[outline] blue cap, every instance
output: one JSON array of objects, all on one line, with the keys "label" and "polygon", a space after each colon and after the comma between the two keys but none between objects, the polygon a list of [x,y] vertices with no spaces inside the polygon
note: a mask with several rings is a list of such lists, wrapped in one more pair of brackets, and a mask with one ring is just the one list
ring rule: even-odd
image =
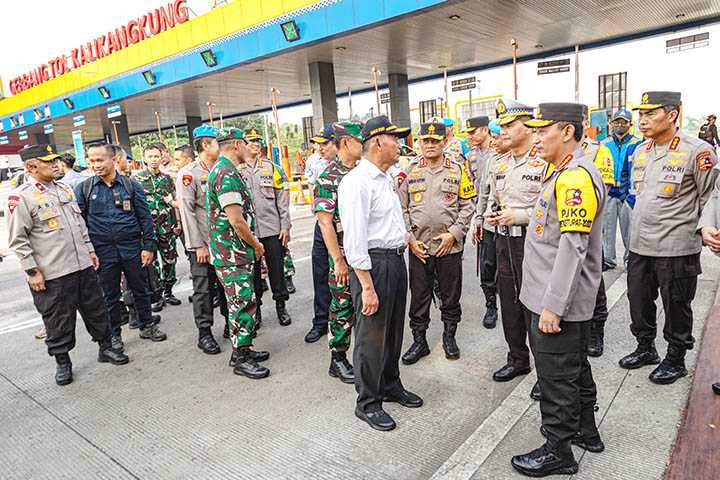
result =
[{"label": "blue cap", "polygon": [[446,127],[450,127],[455,125],[455,123],[452,119],[448,118],[443,118],[443,122]]},{"label": "blue cap", "polygon": [[496,119],[494,119],[490,121],[489,126],[489,130],[493,133],[497,135],[501,134],[501,128]]},{"label": "blue cap", "polygon": [[203,124],[193,130],[193,139],[204,138],[217,138],[218,134],[218,129],[212,126],[207,124]]},{"label": "blue cap", "polygon": [[624,119],[629,122],[633,121],[632,120],[632,115],[630,111],[625,108],[620,108],[612,117],[612,121],[616,120],[617,119]]}]

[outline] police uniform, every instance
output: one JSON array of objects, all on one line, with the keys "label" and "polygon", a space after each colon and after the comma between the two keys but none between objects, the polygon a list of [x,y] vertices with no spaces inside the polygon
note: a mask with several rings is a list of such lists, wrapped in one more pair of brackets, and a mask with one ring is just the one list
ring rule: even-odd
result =
[{"label": "police uniform", "polygon": [[[631,224],[630,253],[628,261],[628,293],[631,317],[631,330],[638,342],[637,350],[620,361],[622,368],[638,368],[644,365],[661,363],[654,344],[657,328],[657,321],[655,301],[660,290],[665,312],[664,338],[669,343],[666,358],[650,375],[650,380],[659,384],[671,383],[687,374],[684,363],[685,352],[694,347],[692,302],[696,291],[698,276],[701,272],[700,257],[702,241],[696,230],[701,211],[710,197],[717,174],[715,152],[706,142],[686,135],[678,129],[667,145],[660,145],[650,138],[638,146],[633,155],[632,181],[637,193]],[[643,95],[639,110],[652,110],[666,106],[680,106],[680,92],[648,92]]]},{"label": "police uniform", "polygon": [[[199,159],[181,168],[177,173],[176,188],[179,210],[182,223],[185,246],[189,254],[191,276],[193,284],[192,305],[195,322],[199,332],[198,347],[206,353],[211,354],[220,353],[220,349],[211,332],[214,321],[213,316],[213,288],[219,282],[214,267],[209,263],[198,263],[196,251],[201,248],[209,249],[210,234],[207,222],[206,199],[209,171],[215,161],[202,155]],[[194,129],[192,138],[217,138],[218,130],[208,125],[203,125]],[[220,310],[227,324],[227,302],[224,293],[219,296]]]},{"label": "police uniform", "polygon": [[[538,157],[536,148],[532,147],[525,153],[517,158],[509,151],[495,159],[488,177],[490,188],[486,210],[477,214],[496,212],[506,209],[514,209],[518,215],[514,226],[497,226],[496,244],[497,260],[497,283],[502,315],[503,331],[509,350],[507,357],[507,364],[492,375],[495,381],[508,381],[519,375],[526,374],[530,371],[529,349],[526,342],[529,313],[518,298],[522,283],[522,266],[527,225],[533,216],[533,208],[538,197],[547,165],[545,161]],[[497,105],[499,125],[508,125],[520,118],[532,116],[532,107],[510,100],[500,100]]]},{"label": "police uniform", "polygon": [[[480,244],[479,260],[481,285],[486,301],[486,311],[483,323],[486,328],[494,328],[497,320],[497,290],[496,281],[497,267],[495,243],[495,228],[485,223],[481,215],[476,218],[475,225],[483,227],[483,237]],[[472,146],[467,156],[471,171],[471,175],[474,180],[477,194],[478,212],[482,213],[486,210],[490,187],[488,180],[488,175],[495,156],[495,151],[491,147]],[[478,128],[489,128],[489,119],[486,115],[467,119],[464,133],[471,134]]]},{"label": "police uniform", "polygon": [[[281,230],[290,230],[291,226],[289,207],[289,193],[284,180],[284,176],[276,165],[268,159],[257,156],[253,163],[243,163],[237,168],[251,193],[256,217],[256,234],[265,249],[264,259],[267,265],[271,289],[276,306],[277,316],[280,324],[287,327],[291,322],[291,317],[287,311],[285,302],[289,299],[284,273],[284,260],[285,250],[279,238]],[[255,289],[258,310],[262,304],[261,271],[261,262],[257,261],[255,268]],[[262,142],[262,138],[255,129],[250,129],[245,134],[245,140],[249,142],[254,141]]]},{"label": "police uniform", "polygon": [[[406,170],[398,191],[406,229],[411,239],[418,242],[425,249],[429,256],[424,263],[414,254],[409,256],[409,277],[411,297],[409,310],[410,324],[415,341],[403,357],[403,363],[412,364],[430,352],[425,335],[430,322],[430,309],[435,279],[438,283],[441,317],[444,324],[443,345],[446,357],[456,359],[460,353],[455,340],[456,329],[461,317],[460,299],[462,288],[462,255],[465,237],[475,209],[474,200],[476,193],[469,174],[463,165],[459,165],[444,154],[433,166],[422,155],[412,161]],[[445,125],[438,121],[421,124],[419,138],[441,141],[445,138]],[[440,243],[435,237],[445,233],[451,233],[455,240],[451,250],[443,256],[435,256]]]},{"label": "police uniform", "polygon": [[[512,466],[525,475],[574,474],[579,470],[570,446],[571,442],[591,451],[602,451],[603,447],[594,419],[596,388],[586,353],[586,346],[590,322],[602,272],[602,225],[605,190],[600,172],[580,145],[563,158],[547,159],[554,163],[545,176],[540,194],[532,213],[525,244],[526,254],[522,265],[523,281],[520,299],[531,313],[530,335],[542,397],[540,401],[543,434],[548,440],[543,447],[527,454],[513,457]],[[581,125],[583,108],[581,104],[550,103],[539,105],[536,119],[526,122],[526,127],[543,128],[561,121]],[[539,328],[540,317],[546,310],[560,317],[558,333],[544,333]]]},{"label": "police uniform", "polygon": [[[53,180],[44,181],[29,175],[27,181],[8,195],[5,216],[8,222],[8,244],[20,261],[21,268],[31,277],[43,276],[45,288],[39,291],[31,290],[35,306],[42,318],[46,331],[45,341],[49,355],[55,357],[57,363],[56,382],[62,386],[72,381],[72,365],[68,354],[75,346],[75,329],[76,317],[78,310],[93,341],[99,344],[99,361],[119,364],[128,363],[128,357],[122,353],[112,351],[108,319],[91,257],[95,250],[90,240],[86,226],[71,187]],[[42,162],[56,162],[59,157],[49,145],[34,145],[23,148],[19,153],[23,162],[33,159]]]}]

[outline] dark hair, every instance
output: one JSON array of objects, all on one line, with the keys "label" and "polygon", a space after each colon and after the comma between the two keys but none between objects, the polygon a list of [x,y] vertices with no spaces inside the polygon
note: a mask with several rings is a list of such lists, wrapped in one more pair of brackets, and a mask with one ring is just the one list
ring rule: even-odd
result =
[{"label": "dark hair", "polygon": [[362,151],[364,156],[365,155],[369,153],[371,148],[371,144],[375,142],[370,142],[369,140],[364,142],[363,141],[363,146]]},{"label": "dark hair", "polygon": [[146,145],[143,149],[143,155],[147,152],[151,150],[157,150],[161,153],[163,152],[163,148],[158,143],[154,143],[152,144]]},{"label": "dark hair", "polygon": [[68,153],[61,154],[59,160],[63,162],[68,168],[69,169],[73,169],[76,160],[74,156]]},{"label": "dark hair", "polygon": [[98,142],[91,144],[87,147],[88,153],[91,148],[102,148],[105,150],[106,154],[109,154],[112,158],[116,155],[115,149],[113,145],[106,142]]},{"label": "dark hair", "polygon": [[680,113],[680,106],[678,105],[666,105],[662,107],[661,108],[666,112],[664,113],[669,114],[674,111],[675,111],[679,114],[676,116],[675,122],[677,123],[679,119]]},{"label": "dark hair", "polygon": [[164,152],[168,151],[168,149],[166,145],[162,142],[157,142],[153,144],[155,147],[156,148],[162,152]]},{"label": "dark hair", "polygon": [[584,129],[581,123],[571,122],[558,122],[559,129],[563,129],[565,126],[570,125],[574,127],[574,140],[580,142],[584,137]]},{"label": "dark hair", "polygon": [[195,157],[194,156],[194,151],[193,149],[190,145],[186,144],[176,148],[176,152],[179,151],[184,155],[188,156],[191,158]]}]

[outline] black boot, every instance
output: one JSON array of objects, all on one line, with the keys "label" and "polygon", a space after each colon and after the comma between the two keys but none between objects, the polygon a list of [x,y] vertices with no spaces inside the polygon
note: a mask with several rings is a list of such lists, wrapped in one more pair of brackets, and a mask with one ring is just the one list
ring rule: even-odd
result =
[{"label": "black boot", "polygon": [[715,394],[720,395],[720,382],[719,382],[712,385],[712,389]]},{"label": "black boot", "polygon": [[289,294],[293,294],[296,293],[296,287],[294,284],[292,277],[287,277],[286,280],[286,288]]},{"label": "black boot", "polygon": [[566,449],[562,450],[557,447],[551,447],[548,443],[533,451],[523,455],[514,456],[511,461],[512,466],[519,472],[524,475],[534,477],[542,477],[550,475],[565,474],[565,475],[578,473],[578,465],[569,446]]},{"label": "black boot", "polygon": [[488,329],[492,329],[496,326],[498,318],[498,313],[496,299],[496,292],[489,288],[483,286],[483,290],[486,300],[486,312],[483,321],[483,326]]},{"label": "black boot", "polygon": [[685,350],[671,344],[668,348],[667,354],[660,364],[649,376],[651,382],[662,385],[670,384],[687,375],[684,359],[685,355]]},{"label": "black boot", "polygon": [[[599,433],[596,429],[596,435],[585,437],[579,432],[571,439],[571,443],[587,451],[594,453],[601,453],[606,448],[600,437]],[[540,426],[540,432],[543,437],[547,438],[548,434],[544,426]]]},{"label": "black boot", "polygon": [[157,301],[151,304],[151,310],[156,313],[162,311],[165,305],[165,301],[162,298]]},{"label": "black boot", "polygon": [[538,381],[536,381],[532,389],[530,394],[530,398],[536,401],[540,401],[542,399],[540,387]]},{"label": "black boot", "polygon": [[[255,351],[249,348],[249,355],[251,359],[257,362],[262,362],[268,360],[270,357],[270,353],[266,351]],[[239,356],[239,352],[237,350],[233,350],[229,363],[229,367],[235,367],[237,363],[237,360]]]},{"label": "black boot", "polygon": [[217,343],[209,327],[203,327],[199,329],[198,342],[197,346],[205,353],[211,355],[219,354],[221,351],[220,347]]},{"label": "black boot", "polygon": [[233,372],[235,374],[245,376],[252,379],[260,379],[268,377],[270,373],[269,369],[258,364],[251,356],[250,349],[249,347],[238,349],[237,354],[236,361]]},{"label": "black boot", "polygon": [[304,339],[308,343],[312,343],[316,342],[322,338],[323,336],[327,334],[327,326],[324,327],[313,325],[313,327],[309,330]]},{"label": "black boot", "polygon": [[55,378],[56,384],[61,386],[70,384],[73,381],[72,366],[71,360],[68,353],[64,353],[55,355],[56,364],[56,371]]},{"label": "black boot", "polygon": [[154,342],[159,342],[167,340],[167,336],[164,332],[160,331],[156,325],[153,325],[140,330],[139,336],[141,339],[145,339],[150,340]]},{"label": "black boot", "polygon": [[348,384],[354,383],[354,377],[353,368],[347,359],[347,356],[345,352],[332,352],[331,360],[328,374],[332,377],[337,378],[342,382]]},{"label": "black boot", "polygon": [[180,300],[174,296],[171,289],[169,289],[164,292],[163,299],[167,304],[173,306],[177,306],[181,305],[181,300]]},{"label": "black boot", "polygon": [[276,309],[277,317],[281,326],[287,326],[291,324],[292,320],[288,312],[287,311],[285,301],[279,299],[276,303]]},{"label": "black boot", "polygon": [[646,365],[659,364],[661,360],[657,353],[654,342],[645,342],[639,344],[635,351],[619,360],[619,366],[626,369],[635,369],[640,368]]},{"label": "black boot", "polygon": [[446,323],[444,327],[443,340],[443,348],[445,352],[446,359],[455,360],[460,358],[460,350],[456,342],[455,336],[457,328],[457,324],[448,324]]},{"label": "black boot", "polygon": [[103,363],[110,363],[114,365],[123,365],[129,363],[129,357],[125,353],[121,351],[117,351],[112,348],[112,344],[110,339],[108,339],[101,343],[99,347],[98,358],[98,362]]},{"label": "black boot", "polygon": [[414,364],[421,358],[430,354],[430,350],[426,340],[425,331],[413,331],[414,342],[408,350],[402,357],[403,364],[408,365]]},{"label": "black boot", "polygon": [[131,307],[129,308],[128,309],[128,323],[129,329],[138,329],[139,325],[136,312],[134,308],[135,307]]},{"label": "black boot", "polygon": [[122,340],[121,335],[113,335],[115,336],[111,336],[111,348],[117,352],[123,352],[124,350],[124,344]]},{"label": "black boot", "polygon": [[577,436],[573,438],[572,443],[585,450],[595,453],[599,453],[604,451],[605,447],[598,430],[595,419],[595,412],[598,407],[594,404],[585,404],[581,406],[580,419],[580,431]]},{"label": "black boot", "polygon": [[254,317],[255,330],[255,334],[262,326],[262,318],[261,305],[259,302],[256,307],[256,311]]},{"label": "black boot", "polygon": [[604,322],[595,322],[591,322],[590,334],[588,338],[587,351],[587,355],[591,357],[601,357],[604,351]]}]

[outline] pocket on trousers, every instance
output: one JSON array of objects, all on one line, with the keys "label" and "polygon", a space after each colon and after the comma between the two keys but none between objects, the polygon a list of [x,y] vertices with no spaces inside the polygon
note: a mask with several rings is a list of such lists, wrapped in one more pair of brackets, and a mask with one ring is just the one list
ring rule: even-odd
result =
[{"label": "pocket on trousers", "polygon": [[557,379],[576,378],[581,367],[581,357],[580,353],[537,352],[535,361],[539,374],[545,378],[552,379]]}]

